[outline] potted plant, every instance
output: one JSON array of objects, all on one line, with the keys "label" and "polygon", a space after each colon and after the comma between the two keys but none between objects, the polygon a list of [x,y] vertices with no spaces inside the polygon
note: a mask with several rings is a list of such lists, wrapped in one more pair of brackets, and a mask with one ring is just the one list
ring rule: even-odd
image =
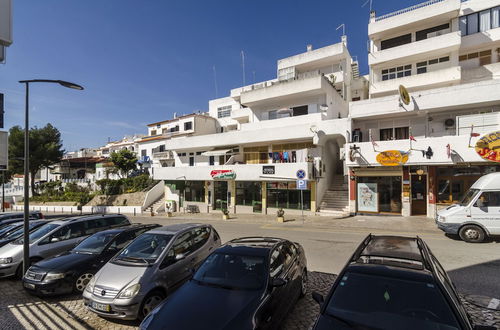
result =
[{"label": "potted plant", "polygon": [[285,213],[283,209],[281,208],[277,210],[277,220],[278,222],[282,222],[286,221],[284,219],[284,215]]},{"label": "potted plant", "polygon": [[225,208],[224,208],[220,211],[222,211],[222,219],[224,220],[228,220],[229,218],[229,210]]}]

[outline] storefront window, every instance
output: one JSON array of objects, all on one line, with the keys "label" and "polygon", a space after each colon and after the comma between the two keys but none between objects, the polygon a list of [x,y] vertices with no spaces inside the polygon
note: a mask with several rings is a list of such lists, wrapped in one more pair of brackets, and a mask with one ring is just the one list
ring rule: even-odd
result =
[{"label": "storefront window", "polygon": [[185,199],[186,201],[195,202],[204,202],[205,198],[205,188],[204,181],[188,181],[186,182],[185,191]]},{"label": "storefront window", "polygon": [[[293,209],[301,209],[301,190],[296,190],[296,182],[271,182],[267,184],[267,195],[268,207],[282,208]],[[310,210],[311,198],[310,183],[308,183],[308,190],[303,190],[303,194],[304,210]]]},{"label": "storefront window", "polygon": [[261,182],[236,182],[236,205],[255,206],[256,204],[260,204],[262,199],[261,194]]},{"label": "storefront window", "polygon": [[357,203],[359,212],[376,212],[397,213],[401,213],[402,205],[401,200],[402,184],[400,176],[391,176],[387,177],[358,177],[358,190]]}]

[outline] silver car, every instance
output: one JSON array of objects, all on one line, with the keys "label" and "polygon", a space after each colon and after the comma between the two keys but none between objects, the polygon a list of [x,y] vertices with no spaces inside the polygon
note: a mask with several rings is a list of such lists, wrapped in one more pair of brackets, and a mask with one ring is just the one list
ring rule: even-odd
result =
[{"label": "silver car", "polygon": [[220,246],[220,237],[212,226],[201,224],[177,224],[151,230],[138,237],[127,246],[104,266],[91,280],[84,291],[83,296],[85,305],[92,311],[101,316],[111,318],[130,319],[143,318],[174,290],[184,283],[191,275],[194,269],[216,248]]},{"label": "silver car", "polygon": [[[126,216],[116,214],[114,215],[101,215],[70,217],[65,219],[52,221],[42,226],[29,234],[30,263],[35,263],[41,260],[58,254],[71,249],[88,236],[102,230],[128,225],[131,223]],[[16,275],[18,277],[22,277],[23,261],[23,237],[0,248],[0,278]]]}]

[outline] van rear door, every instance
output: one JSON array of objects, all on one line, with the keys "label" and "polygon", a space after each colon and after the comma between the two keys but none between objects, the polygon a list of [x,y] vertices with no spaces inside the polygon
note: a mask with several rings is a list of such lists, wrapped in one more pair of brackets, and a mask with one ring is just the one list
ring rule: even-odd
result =
[{"label": "van rear door", "polygon": [[500,235],[500,191],[483,191],[476,200],[470,209],[471,215],[471,220],[479,223],[483,225],[489,232],[491,234]]}]

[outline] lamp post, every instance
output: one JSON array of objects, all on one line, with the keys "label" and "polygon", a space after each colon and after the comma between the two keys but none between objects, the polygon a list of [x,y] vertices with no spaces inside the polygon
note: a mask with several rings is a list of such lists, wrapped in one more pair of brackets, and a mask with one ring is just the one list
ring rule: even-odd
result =
[{"label": "lamp post", "polygon": [[81,86],[70,82],[59,80],[34,79],[32,80],[22,80],[18,82],[24,84],[26,92],[25,97],[25,125],[24,148],[24,215],[23,248],[23,273],[24,275],[29,267],[29,184],[28,186],[29,178],[29,83],[56,83],[68,88],[79,90],[85,89]]}]

